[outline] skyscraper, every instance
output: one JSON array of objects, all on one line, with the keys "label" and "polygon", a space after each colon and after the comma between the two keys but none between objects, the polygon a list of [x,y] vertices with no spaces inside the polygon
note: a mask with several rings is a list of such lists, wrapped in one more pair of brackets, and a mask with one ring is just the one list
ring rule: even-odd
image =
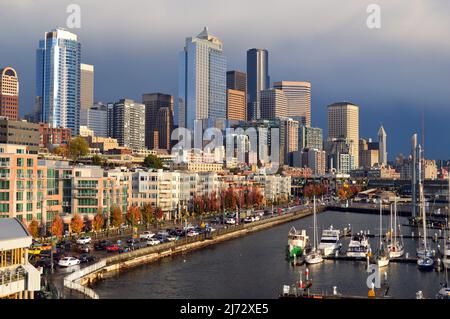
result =
[{"label": "skyscraper", "polygon": [[261,112],[259,100],[260,96],[259,92],[270,88],[270,78],[268,74],[268,51],[264,49],[258,49],[254,48],[247,51],[247,82],[248,104],[247,116],[249,120],[255,120],[261,118]]},{"label": "skyscraper", "polygon": [[207,123],[208,127],[214,125],[216,120],[224,120],[226,117],[226,58],[223,53],[223,44],[218,38],[210,34],[205,26],[203,31],[195,37],[187,37],[184,49],[179,56],[179,78],[178,107],[175,117],[180,127],[185,127],[191,129],[194,127],[194,120],[202,120]]},{"label": "skyscraper", "polygon": [[284,92],[288,100],[288,116],[294,119],[299,121],[303,126],[310,127],[311,125],[311,84],[308,82],[280,81],[282,82],[275,82],[272,87],[281,90]]},{"label": "skyscraper", "polygon": [[44,39],[39,41],[39,47],[36,53],[36,95],[41,111],[41,121],[48,123],[52,127],[59,127],[70,128],[74,136],[78,135],[79,131],[80,103],[80,74],[81,52],[81,45],[76,35],[63,29],[59,28],[45,33]]},{"label": "skyscraper", "polygon": [[379,156],[378,164],[387,166],[387,135],[383,127],[382,124],[378,132],[379,150],[378,154]]},{"label": "skyscraper", "polygon": [[299,150],[306,148],[321,150],[323,150],[323,132],[322,128],[316,128],[303,126],[299,126],[299,138],[298,136],[299,143]]},{"label": "skyscraper", "polygon": [[234,121],[247,121],[246,106],[246,99],[245,92],[231,89],[227,89],[227,119]]},{"label": "skyscraper", "polygon": [[87,64],[80,64],[80,75],[81,79],[80,90],[80,105],[81,109],[87,108],[93,106],[94,102],[94,66]]},{"label": "skyscraper", "polygon": [[227,89],[236,90],[244,92],[247,94],[247,77],[246,73],[235,70],[231,71],[227,71],[226,75],[227,77]]},{"label": "skyscraper", "polygon": [[12,120],[17,120],[19,111],[19,82],[18,78],[17,73],[12,67],[6,67],[0,70],[0,116],[5,116]]},{"label": "skyscraper", "polygon": [[146,127],[145,130],[145,144],[148,149],[170,149],[171,133],[173,129],[173,95],[158,93],[143,94],[143,102],[145,106]]},{"label": "skyscraper", "polygon": [[276,89],[267,89],[260,92],[260,105],[261,113],[260,115],[261,119],[272,120],[278,118],[287,117],[288,103],[287,99],[283,91]]},{"label": "skyscraper", "polygon": [[80,126],[86,126],[94,132],[95,136],[102,137],[108,137],[107,106],[101,103],[97,103],[92,106],[85,108],[81,108],[80,115]]},{"label": "skyscraper", "polygon": [[117,139],[120,146],[123,146],[134,150],[138,150],[145,147],[145,104],[137,103],[130,99],[122,99],[115,103],[108,103],[108,136]]},{"label": "skyscraper", "polygon": [[328,141],[335,139],[344,139],[349,146],[349,154],[353,156],[353,168],[359,168],[359,108],[357,105],[347,102],[339,102],[327,106],[327,110],[328,114],[327,118],[328,122]]}]

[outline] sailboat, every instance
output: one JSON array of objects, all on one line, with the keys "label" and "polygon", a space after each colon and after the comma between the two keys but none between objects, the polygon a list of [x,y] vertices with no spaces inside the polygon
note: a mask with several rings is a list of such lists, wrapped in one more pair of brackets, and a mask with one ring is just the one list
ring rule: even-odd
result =
[{"label": "sailboat", "polygon": [[397,258],[403,256],[404,252],[404,247],[403,242],[398,241],[397,236],[397,197],[395,197],[394,202],[394,210],[393,223],[392,220],[392,211],[391,214],[391,221],[390,236],[391,242],[388,246],[389,256],[391,258]]},{"label": "sailboat", "polygon": [[[450,267],[450,238],[447,234],[446,231],[449,227],[448,220],[448,210],[447,212],[447,219],[446,224],[444,230],[444,235],[442,251],[443,258],[442,259],[442,263],[447,272],[448,267],[449,269]],[[448,189],[448,209],[449,211],[450,209],[450,175],[449,173],[448,182],[449,180]]]},{"label": "sailboat", "polygon": [[382,242],[382,201],[380,197],[380,233],[379,244],[380,244],[378,252],[376,258],[377,264],[379,268],[384,267],[386,267],[389,263],[389,254],[385,249]]},{"label": "sailboat", "polygon": [[313,198],[313,224],[314,222],[313,231],[313,247],[311,251],[307,254],[305,258],[305,262],[308,264],[317,264],[323,262],[323,260],[322,253],[317,249],[318,247],[318,242],[317,225],[316,212],[316,208],[315,195]]},{"label": "sailboat", "polygon": [[[437,299],[450,299],[450,288],[448,282],[448,270],[447,265],[446,267],[444,263],[445,275],[445,283],[443,284],[441,284],[441,288],[438,292],[437,296]],[[447,235],[446,230],[444,228],[444,243],[447,237]],[[449,182],[450,180],[450,175],[449,177]],[[449,191],[450,193],[450,188]]]},{"label": "sailboat", "polygon": [[417,249],[417,254],[419,258],[417,263],[419,270],[429,271],[434,269],[434,260],[431,258],[433,254],[429,247],[427,243],[427,231],[426,218],[424,202],[423,197],[423,185],[419,181],[420,203],[420,207],[422,212],[423,220],[423,245]]}]

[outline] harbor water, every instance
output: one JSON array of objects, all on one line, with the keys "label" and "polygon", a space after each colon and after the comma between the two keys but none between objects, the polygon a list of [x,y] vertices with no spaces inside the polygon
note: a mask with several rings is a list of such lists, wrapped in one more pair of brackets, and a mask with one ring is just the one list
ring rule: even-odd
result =
[{"label": "harbor water", "polygon": [[[277,298],[281,292],[283,285],[293,285],[299,278],[299,272],[305,270],[306,266],[294,267],[286,259],[287,234],[292,225],[299,229],[305,229],[312,240],[312,215],[308,217],[199,250],[161,260],[155,263],[139,266],[98,282],[91,287],[103,298],[251,298]],[[309,266],[314,291],[331,293],[334,285],[341,294],[366,296],[368,291],[366,283],[368,275],[365,262],[341,260],[325,260],[323,263]],[[392,298],[415,298],[417,291],[421,290],[425,298],[434,298],[445,278],[445,272],[420,272],[415,263],[391,263],[381,271],[387,272],[390,287],[389,294]],[[317,215],[318,228],[328,228],[331,224],[336,229],[342,229],[351,224],[353,231],[368,231],[372,234],[379,234],[379,216],[355,213],[326,211]],[[404,238],[405,252],[414,257],[419,240]],[[417,233],[417,229],[402,225],[401,230],[404,235],[411,235],[412,230]],[[380,240],[376,237],[370,239],[372,250],[376,250]],[[384,234],[389,224],[389,216],[383,215]],[[347,248],[350,238],[342,238],[343,250]],[[399,224],[407,224],[407,219],[399,216]],[[430,230],[428,235],[434,235],[438,230]],[[436,243],[432,243],[435,250]]]}]

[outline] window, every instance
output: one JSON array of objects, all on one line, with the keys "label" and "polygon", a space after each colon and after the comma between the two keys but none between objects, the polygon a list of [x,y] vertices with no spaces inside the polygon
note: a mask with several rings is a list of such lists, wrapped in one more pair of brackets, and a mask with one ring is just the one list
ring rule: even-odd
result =
[{"label": "window", "polygon": [[27,165],[28,167],[32,167],[33,165],[33,159],[29,158],[28,160],[27,158]]},{"label": "window", "polygon": [[33,210],[33,204],[31,203],[27,203],[26,206],[26,211],[29,212]]},{"label": "window", "polygon": [[9,189],[10,187],[10,182],[8,181],[4,181],[0,180],[0,189]]},{"label": "window", "polygon": [[9,212],[9,204],[0,204],[0,212]]},{"label": "window", "polygon": [[16,206],[16,212],[23,212],[23,204],[21,203],[17,203]]},{"label": "window", "polygon": [[22,201],[23,199],[23,192],[16,192],[16,200],[18,201]]},{"label": "window", "polygon": [[0,192],[0,201],[9,201],[9,192]]},{"label": "window", "polygon": [[26,217],[27,221],[32,221],[33,217],[33,215],[31,214],[27,214]]},{"label": "window", "polygon": [[10,165],[10,158],[0,158],[0,166],[9,167]]},{"label": "window", "polygon": [[19,167],[23,167],[24,165],[24,159],[22,158],[17,158],[17,159],[16,163],[17,161],[17,166]]},{"label": "window", "polygon": [[34,193],[30,192],[25,193],[28,195],[26,195],[27,201],[31,201],[33,198],[33,194]]}]

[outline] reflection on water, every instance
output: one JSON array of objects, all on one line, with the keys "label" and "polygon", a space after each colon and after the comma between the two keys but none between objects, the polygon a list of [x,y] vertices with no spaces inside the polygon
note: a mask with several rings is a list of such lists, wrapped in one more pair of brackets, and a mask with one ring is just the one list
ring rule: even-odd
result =
[{"label": "reflection on water", "polygon": [[[299,278],[299,270],[304,270],[306,266],[293,268],[285,259],[285,249],[289,229],[294,226],[298,229],[306,229],[309,235],[312,236],[312,216],[303,219],[252,234],[248,236],[182,255],[171,257],[149,265],[144,265],[99,282],[92,288],[103,298],[277,298],[284,284],[292,284]],[[309,266],[315,289],[331,292],[333,286],[337,286],[340,293],[366,295],[368,290],[366,284],[367,275],[365,262],[339,261],[327,260],[323,263]],[[426,298],[434,298],[439,288],[439,283],[444,280],[444,274],[436,272],[425,273],[418,271],[416,264],[402,264],[392,263],[386,268],[390,285],[389,295],[396,298],[414,298],[417,291],[422,290]],[[317,216],[319,227],[327,228],[331,225],[341,230],[350,223],[354,231],[369,230],[371,234],[379,234],[379,216],[338,212],[325,212]],[[405,251],[414,257],[417,240],[404,239]],[[411,228],[402,225],[402,234],[411,235]],[[371,247],[375,250],[378,245],[378,239],[371,238]],[[385,231],[390,219],[384,215],[383,227]],[[347,249],[349,238],[343,240],[343,249]],[[407,218],[400,218],[399,224],[407,224]],[[433,231],[428,235],[432,235],[437,231]]]}]

